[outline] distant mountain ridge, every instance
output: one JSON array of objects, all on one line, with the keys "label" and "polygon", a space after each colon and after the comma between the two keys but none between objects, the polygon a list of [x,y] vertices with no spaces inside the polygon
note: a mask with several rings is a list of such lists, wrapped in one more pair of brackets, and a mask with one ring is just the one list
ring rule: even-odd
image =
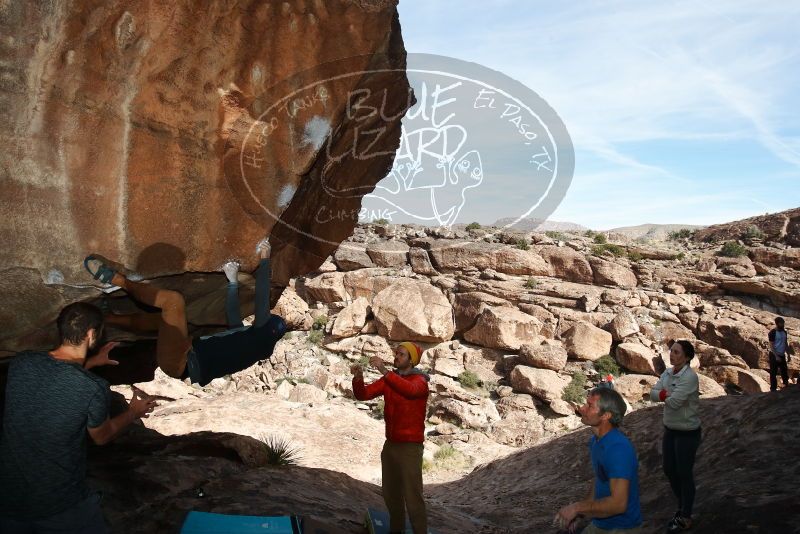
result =
[{"label": "distant mountain ridge", "polygon": [[577,223],[536,219],[534,218],[522,219],[514,224],[515,218],[510,217],[498,219],[490,226],[503,227],[510,224],[510,228],[520,231],[531,231],[535,230],[540,231],[582,232],[590,229]]},{"label": "distant mountain ridge", "polygon": [[607,230],[608,233],[622,235],[633,240],[642,239],[657,240],[664,240],[668,238],[670,233],[685,229],[694,230],[705,228],[705,226],[698,225],[676,224],[641,224],[641,225],[621,227]]}]

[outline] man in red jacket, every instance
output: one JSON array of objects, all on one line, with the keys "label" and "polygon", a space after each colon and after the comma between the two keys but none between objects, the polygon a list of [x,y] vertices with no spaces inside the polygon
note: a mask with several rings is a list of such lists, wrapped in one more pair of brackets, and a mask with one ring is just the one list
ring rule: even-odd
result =
[{"label": "man in red jacket", "polygon": [[367,400],[384,395],[384,416],[386,428],[386,440],[381,455],[383,496],[390,515],[390,532],[395,533],[403,532],[405,524],[405,510],[407,510],[414,534],[427,534],[426,510],[423,495],[422,464],[424,433],[424,421],[426,417],[428,390],[428,376],[414,367],[419,363],[422,353],[422,348],[412,342],[402,342],[394,348],[394,371],[387,369],[379,356],[373,356],[370,362],[384,377],[366,386],[360,365],[352,365],[354,396],[359,400]]}]

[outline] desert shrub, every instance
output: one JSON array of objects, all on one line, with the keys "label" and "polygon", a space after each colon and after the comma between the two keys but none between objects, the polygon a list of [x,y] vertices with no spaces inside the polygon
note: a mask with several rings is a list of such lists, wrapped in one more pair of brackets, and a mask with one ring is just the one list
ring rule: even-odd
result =
[{"label": "desert shrub", "polygon": [[629,251],[627,255],[630,261],[634,262],[638,262],[642,260],[643,258],[642,254],[636,251]]},{"label": "desert shrub", "polygon": [[546,231],[545,234],[548,237],[552,239],[560,241],[564,241],[567,239],[565,234],[561,232],[557,231]]},{"label": "desert shrub", "polygon": [[293,465],[297,465],[300,459],[299,449],[292,445],[289,439],[278,436],[272,435],[261,438],[262,443],[263,441],[266,454],[266,461],[267,465],[278,466]]},{"label": "desert shrub", "polygon": [[312,325],[312,330],[324,330],[324,328],[328,322],[328,318],[326,315],[322,315],[315,318]]},{"label": "desert shrub", "polygon": [[687,229],[682,229],[673,231],[668,234],[668,239],[672,240],[676,240],[687,239],[693,236],[694,231]]},{"label": "desert shrub", "polygon": [[435,465],[435,464],[427,459],[423,458],[422,465],[422,472],[424,473],[428,473],[432,471]]},{"label": "desert shrub", "polygon": [[742,239],[762,239],[764,236],[764,234],[759,227],[755,225],[750,225],[745,231],[742,235]]},{"label": "desert shrub", "polygon": [[514,243],[515,248],[522,250],[529,250],[529,245],[527,241],[528,240],[522,239],[521,238],[516,240],[515,245]]},{"label": "desert shrub", "polygon": [[584,236],[588,238],[594,238],[595,234],[596,235],[598,234],[592,230],[588,230],[584,232]]},{"label": "desert shrub", "polygon": [[466,228],[467,231],[481,229],[481,225],[480,224],[476,222],[472,222],[467,225]]},{"label": "desert shrub", "polygon": [[465,370],[465,371],[458,375],[458,380],[462,386],[469,388],[476,388],[480,384],[480,380],[478,376],[473,372],[469,370]]},{"label": "desert shrub", "polygon": [[438,461],[443,461],[454,457],[460,452],[455,448],[450,444],[443,444],[434,454],[434,459]]},{"label": "desert shrub", "polygon": [[320,345],[324,337],[324,332],[321,330],[311,330],[308,334],[307,341],[312,344]]},{"label": "desert shrub", "polygon": [[602,376],[610,374],[614,376],[620,376],[623,372],[611,355],[605,355],[594,361],[593,364],[596,371]]},{"label": "desert shrub", "polygon": [[729,241],[724,243],[718,254],[724,257],[731,257],[731,258],[743,256],[747,254],[747,248],[740,244],[734,241]]},{"label": "desert shrub", "polygon": [[383,419],[384,417],[385,406],[385,402],[383,398],[382,398],[377,401],[373,408],[373,412],[379,419]]},{"label": "desert shrub", "polygon": [[384,218],[381,218],[374,220],[373,223],[374,224],[382,226],[388,225],[390,221]]},{"label": "desert shrub", "polygon": [[562,395],[562,399],[566,401],[581,404],[586,400],[586,393],[584,387],[587,381],[586,375],[581,371],[577,371],[573,374],[571,382],[564,388]]},{"label": "desert shrub", "polygon": [[606,243],[607,244],[599,244],[592,246],[591,251],[593,255],[600,256],[608,252],[615,256],[620,257],[626,255],[626,250],[622,247],[618,245]]},{"label": "desert shrub", "polygon": [[594,234],[593,239],[594,243],[599,244],[605,244],[607,243],[607,239],[605,235],[603,234],[599,233],[595,235]]},{"label": "desert shrub", "polygon": [[532,289],[538,286],[539,285],[539,281],[533,277],[529,277],[526,281],[524,286],[528,289]]}]

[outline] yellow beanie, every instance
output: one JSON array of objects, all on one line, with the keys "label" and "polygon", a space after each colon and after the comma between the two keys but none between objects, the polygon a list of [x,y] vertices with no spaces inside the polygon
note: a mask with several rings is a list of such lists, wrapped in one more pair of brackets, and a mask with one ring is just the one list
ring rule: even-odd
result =
[{"label": "yellow beanie", "polygon": [[407,349],[410,356],[411,362],[413,366],[416,366],[420,361],[423,350],[420,346],[415,343],[408,341],[398,344]]}]

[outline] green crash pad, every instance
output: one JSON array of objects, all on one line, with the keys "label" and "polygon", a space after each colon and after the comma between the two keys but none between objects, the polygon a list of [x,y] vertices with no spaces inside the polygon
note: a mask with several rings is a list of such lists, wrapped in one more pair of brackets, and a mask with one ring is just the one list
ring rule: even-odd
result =
[{"label": "green crash pad", "polygon": [[294,516],[251,516],[220,514],[194,511],[190,511],[184,521],[180,534],[254,534],[258,533],[269,534],[301,534],[298,519]]}]

